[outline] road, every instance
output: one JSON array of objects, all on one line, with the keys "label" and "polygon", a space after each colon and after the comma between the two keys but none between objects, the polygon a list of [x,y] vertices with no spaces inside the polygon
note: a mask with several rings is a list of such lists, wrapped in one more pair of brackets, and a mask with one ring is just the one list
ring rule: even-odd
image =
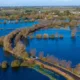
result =
[{"label": "road", "polygon": [[44,62],[40,60],[36,60],[36,63],[40,65],[41,64],[42,64],[46,67],[45,68],[53,71],[65,77],[66,78],[68,79],[66,80],[80,80],[80,77],[69,71],[65,69],[55,65],[45,62]]}]

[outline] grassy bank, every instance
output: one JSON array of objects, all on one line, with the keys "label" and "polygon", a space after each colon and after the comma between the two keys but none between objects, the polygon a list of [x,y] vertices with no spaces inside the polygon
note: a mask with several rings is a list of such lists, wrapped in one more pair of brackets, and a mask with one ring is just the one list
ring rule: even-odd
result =
[{"label": "grassy bank", "polygon": [[38,68],[33,68],[33,69],[42,74],[46,76],[51,80],[56,80],[54,77],[49,74],[50,73],[45,72],[43,68],[40,68],[36,69]]}]

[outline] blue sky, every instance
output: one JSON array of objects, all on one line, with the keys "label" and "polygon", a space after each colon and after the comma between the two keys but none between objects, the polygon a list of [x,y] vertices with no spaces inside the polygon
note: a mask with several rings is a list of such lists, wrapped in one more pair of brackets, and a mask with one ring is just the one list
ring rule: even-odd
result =
[{"label": "blue sky", "polygon": [[64,5],[80,5],[80,0],[0,0],[0,6],[48,6],[46,5],[50,6],[51,4],[51,6]]}]

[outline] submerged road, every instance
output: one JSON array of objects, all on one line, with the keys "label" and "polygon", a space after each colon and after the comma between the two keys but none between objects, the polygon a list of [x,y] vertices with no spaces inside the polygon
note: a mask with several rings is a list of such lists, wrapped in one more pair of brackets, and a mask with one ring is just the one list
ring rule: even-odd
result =
[{"label": "submerged road", "polygon": [[44,62],[40,60],[36,60],[36,63],[39,65],[43,64],[44,66],[44,68],[48,69],[57,73],[60,75],[61,75],[67,79],[68,80],[80,80],[80,77],[69,71],[65,69],[55,65],[45,62]]}]

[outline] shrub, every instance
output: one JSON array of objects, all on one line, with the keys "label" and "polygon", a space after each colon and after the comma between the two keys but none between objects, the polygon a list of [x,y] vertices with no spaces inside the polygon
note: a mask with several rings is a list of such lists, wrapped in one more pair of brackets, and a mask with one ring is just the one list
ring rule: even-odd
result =
[{"label": "shrub", "polygon": [[48,37],[48,34],[44,34],[43,37],[44,39],[48,39],[49,35]]},{"label": "shrub", "polygon": [[32,35],[28,37],[31,39],[33,39],[35,37]]},{"label": "shrub", "polygon": [[8,63],[5,61],[3,61],[1,65],[2,68],[5,69],[8,67]]},{"label": "shrub", "polygon": [[25,67],[34,67],[35,65],[35,61],[33,60],[26,60],[28,61],[23,61],[20,66]]},{"label": "shrub", "polygon": [[54,35],[50,35],[49,37],[50,39],[54,39],[56,37]]},{"label": "shrub", "polygon": [[71,37],[74,38],[75,38],[75,34],[71,34]]},{"label": "shrub", "polygon": [[29,56],[27,52],[24,52],[22,55],[22,57],[24,60],[28,58]]},{"label": "shrub", "polygon": [[20,67],[20,61],[19,60],[15,60],[11,62],[11,66],[12,68],[16,68]]},{"label": "shrub", "polygon": [[24,61],[23,61],[20,66],[23,67],[28,67],[28,63]]},{"label": "shrub", "polygon": [[60,39],[63,39],[63,35],[60,35]]},{"label": "shrub", "polygon": [[41,39],[43,37],[41,36],[43,35],[40,34],[36,35],[37,40],[38,39]]}]

